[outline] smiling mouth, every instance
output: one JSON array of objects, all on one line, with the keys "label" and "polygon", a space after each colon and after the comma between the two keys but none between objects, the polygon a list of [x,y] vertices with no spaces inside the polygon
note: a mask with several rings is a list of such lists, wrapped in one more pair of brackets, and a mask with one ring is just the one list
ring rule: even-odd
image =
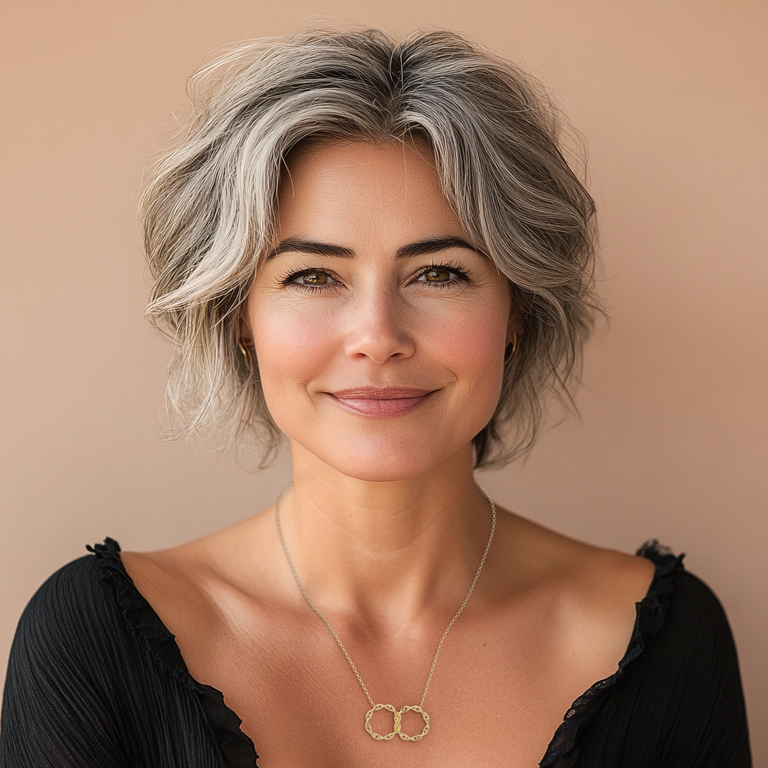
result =
[{"label": "smiling mouth", "polygon": [[437,390],[430,390],[400,387],[365,387],[327,393],[336,403],[349,412],[370,418],[391,418],[407,415],[422,405]]}]

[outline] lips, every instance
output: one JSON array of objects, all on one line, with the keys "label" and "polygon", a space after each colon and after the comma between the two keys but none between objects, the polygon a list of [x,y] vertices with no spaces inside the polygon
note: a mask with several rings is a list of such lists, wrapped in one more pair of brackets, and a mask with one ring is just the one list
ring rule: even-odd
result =
[{"label": "lips", "polygon": [[328,394],[336,403],[349,412],[370,418],[392,418],[402,416],[412,412],[422,405],[435,390],[430,390],[407,387],[362,387],[353,389],[339,390]]}]

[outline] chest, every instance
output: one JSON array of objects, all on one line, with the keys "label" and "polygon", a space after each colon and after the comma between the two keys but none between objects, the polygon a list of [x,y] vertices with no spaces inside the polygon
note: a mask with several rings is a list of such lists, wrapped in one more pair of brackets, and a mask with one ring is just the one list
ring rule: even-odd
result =
[{"label": "chest", "polygon": [[[247,631],[229,631],[182,651],[194,677],[221,690],[228,706],[243,720],[242,728],[255,743],[263,768],[300,768],[304,766],[347,766],[351,768],[458,766],[477,764],[510,768],[537,765],[570,704],[594,682],[613,673],[621,653],[615,650],[578,648],[578,639],[564,637],[556,619],[543,615],[523,622],[504,616],[488,621],[457,623],[448,636],[438,658],[422,708],[429,717],[429,732],[418,742],[395,736],[376,741],[365,729],[370,703],[338,645],[319,621],[257,623]],[[367,722],[374,733],[413,736],[422,732],[426,721],[417,711],[399,711],[420,704],[440,632],[434,638],[401,636],[363,642],[350,635],[347,639],[348,651],[374,703],[392,706],[373,712]]]}]

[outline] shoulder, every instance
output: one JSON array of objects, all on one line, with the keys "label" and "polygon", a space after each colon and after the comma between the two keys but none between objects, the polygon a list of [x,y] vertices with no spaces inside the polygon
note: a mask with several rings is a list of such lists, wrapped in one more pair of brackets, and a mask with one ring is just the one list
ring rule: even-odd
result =
[{"label": "shoulder", "polygon": [[124,765],[122,759],[110,749],[111,735],[120,728],[115,721],[110,721],[111,693],[122,689],[108,676],[116,640],[122,629],[119,612],[109,598],[108,587],[103,581],[99,562],[92,554],[71,562],[50,576],[30,600],[19,622],[10,655],[4,693],[0,734],[0,764],[17,766],[58,765]]},{"label": "shoulder", "polygon": [[643,599],[654,577],[655,565],[645,558],[591,545],[568,537],[513,514],[505,516],[508,526],[504,526],[501,543],[507,561],[516,565],[516,570],[532,588],[549,590],[575,611],[601,612],[609,616],[617,612],[634,614],[635,603]]},{"label": "shoulder", "polygon": [[633,716],[622,719],[628,732],[643,735],[643,728],[655,722],[657,746],[680,764],[688,760],[702,766],[751,766],[745,708],[736,648],[725,612],[718,598],[705,582],[682,567],[682,559],[663,552],[640,552],[656,563],[656,576],[647,596],[638,607],[638,617],[634,636],[625,659],[626,675],[616,690],[616,703],[622,700]]},{"label": "shoulder", "polygon": [[228,610],[222,612],[222,606],[227,605],[234,611],[250,609],[255,605],[273,605],[282,598],[283,584],[274,576],[282,562],[282,552],[276,539],[276,532],[269,524],[272,520],[261,514],[174,548],[149,552],[123,552],[122,558],[126,571],[138,590],[153,607],[173,634],[201,637],[209,630],[222,629]]},{"label": "shoulder", "polygon": [[207,557],[207,541],[202,539],[172,549],[153,552],[127,552],[122,555],[124,566],[132,582],[161,618],[174,635],[178,635],[183,617],[191,617],[201,627],[217,623],[219,619],[217,600],[221,595],[220,579],[217,572],[218,562]]},{"label": "shoulder", "polygon": [[101,591],[99,562],[92,554],[87,554],[61,567],[43,582],[31,599],[28,605],[28,611],[34,611],[43,609],[48,606],[58,606],[73,608],[92,599]]},{"label": "shoulder", "polygon": [[509,604],[527,604],[549,628],[549,636],[558,656],[569,661],[569,668],[579,669],[579,679],[573,684],[576,695],[596,680],[608,677],[615,672],[631,638],[636,618],[636,605],[643,600],[654,577],[655,565],[643,558],[586,544],[561,535],[515,515],[510,515],[507,524],[502,527],[503,572],[497,582],[503,585]]},{"label": "shoulder", "polygon": [[94,707],[107,711],[115,702],[128,700],[145,684],[150,684],[170,670],[172,676],[183,677],[186,670],[172,636],[137,589],[123,567],[118,544],[109,539],[89,549],[94,553],[73,561],[56,572],[38,589],[21,616],[11,649],[6,682],[6,699],[18,707],[42,706],[40,702],[60,701],[64,709],[68,708],[73,690],[83,692],[83,700],[96,700]]},{"label": "shoulder", "polygon": [[49,577],[39,588],[30,600],[20,620],[19,629],[37,631],[44,630],[49,633],[58,634],[76,629],[87,630],[88,626],[97,620],[105,603],[104,587],[100,578],[100,568],[96,558],[91,555],[85,555],[61,568]]},{"label": "shoulder", "polygon": [[82,657],[87,659],[99,643],[124,631],[121,613],[113,593],[105,582],[105,568],[94,555],[85,555],[59,569],[44,582],[30,600],[19,621],[12,653],[15,658],[23,657],[29,663],[46,669],[55,659]]},{"label": "shoulder", "polygon": [[[111,711],[112,693],[126,688],[122,661],[134,648],[113,590],[107,582],[108,569],[98,557],[88,555],[69,563],[50,576],[31,598],[20,619],[11,649],[3,703],[3,737],[0,742],[0,764],[12,745],[25,753],[24,740],[39,736],[44,744],[52,743],[53,735],[42,736],[46,723],[78,723],[84,727],[97,728],[91,715],[99,713],[97,720]],[[38,744],[28,747],[33,751],[42,746]],[[84,760],[77,764],[90,765],[89,761]]]},{"label": "shoulder", "polygon": [[656,614],[654,635],[658,633],[657,643],[684,668],[705,668],[713,672],[712,665],[731,668],[738,673],[735,645],[726,613],[717,595],[701,578],[684,569],[681,556],[674,562],[663,563],[656,560],[657,574],[643,607],[647,612]]},{"label": "shoulder", "polygon": [[718,742],[739,753],[747,752],[746,719],[737,652],[725,610],[712,589],[700,578],[684,569],[681,556],[677,557],[654,544],[639,551],[656,564],[656,575],[647,596],[638,607],[636,631],[626,660],[637,659],[627,667],[628,691],[636,690],[637,701],[644,704],[648,712],[667,712],[670,722],[685,723],[692,728],[700,728],[705,724],[711,735],[722,732]]},{"label": "shoulder", "polygon": [[655,566],[655,575],[645,599],[639,607],[639,619],[645,614],[654,616],[653,626],[648,626],[649,634],[655,634],[664,626],[666,635],[687,641],[698,635],[713,642],[719,639],[732,645],[733,641],[725,611],[714,591],[701,579],[686,569],[683,563],[684,555],[676,556],[655,541],[645,543],[636,553]]},{"label": "shoulder", "polygon": [[671,609],[684,618],[686,624],[696,624],[719,628],[721,631],[729,626],[724,608],[714,591],[700,578],[689,571],[683,569],[677,577],[671,605]]},{"label": "shoulder", "polygon": [[735,648],[724,610],[712,590],[700,579],[685,570],[680,558],[651,541],[638,551],[636,559],[653,568],[653,575],[644,597],[635,604],[636,613],[630,639],[616,673],[594,685],[576,701],[561,729],[561,750],[569,751],[578,743],[583,765],[605,764],[675,766],[684,764],[716,768],[751,766],[743,697]]}]

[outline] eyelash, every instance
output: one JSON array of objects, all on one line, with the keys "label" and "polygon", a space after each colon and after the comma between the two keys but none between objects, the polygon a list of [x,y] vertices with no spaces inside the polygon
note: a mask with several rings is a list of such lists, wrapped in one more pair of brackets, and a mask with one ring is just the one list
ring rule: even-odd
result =
[{"label": "eyelash", "polygon": [[[420,270],[414,278],[414,282],[418,281],[431,270],[444,270],[454,274],[454,278],[444,282],[428,282],[433,288],[442,289],[448,289],[460,283],[469,281],[467,272],[454,263],[449,262],[432,263]],[[333,279],[327,269],[306,267],[305,268],[286,271],[278,280],[281,285],[294,287],[311,294],[324,291],[334,286],[330,285],[310,285],[293,282],[302,275],[315,273],[327,275]]]},{"label": "eyelash", "polygon": [[325,289],[324,286],[317,285],[317,286],[302,284],[293,282],[296,278],[305,274],[311,274],[313,273],[330,275],[327,270],[307,267],[300,269],[288,270],[283,275],[278,278],[278,282],[284,286],[292,285],[294,287],[309,293],[314,293]]},{"label": "eyelash", "polygon": [[460,283],[464,283],[469,282],[469,277],[467,272],[456,264],[450,261],[445,262],[432,263],[420,271],[417,276],[417,280],[432,270],[445,270],[456,275],[455,277],[445,282],[441,282],[429,283],[432,287],[440,289],[448,289]]}]

